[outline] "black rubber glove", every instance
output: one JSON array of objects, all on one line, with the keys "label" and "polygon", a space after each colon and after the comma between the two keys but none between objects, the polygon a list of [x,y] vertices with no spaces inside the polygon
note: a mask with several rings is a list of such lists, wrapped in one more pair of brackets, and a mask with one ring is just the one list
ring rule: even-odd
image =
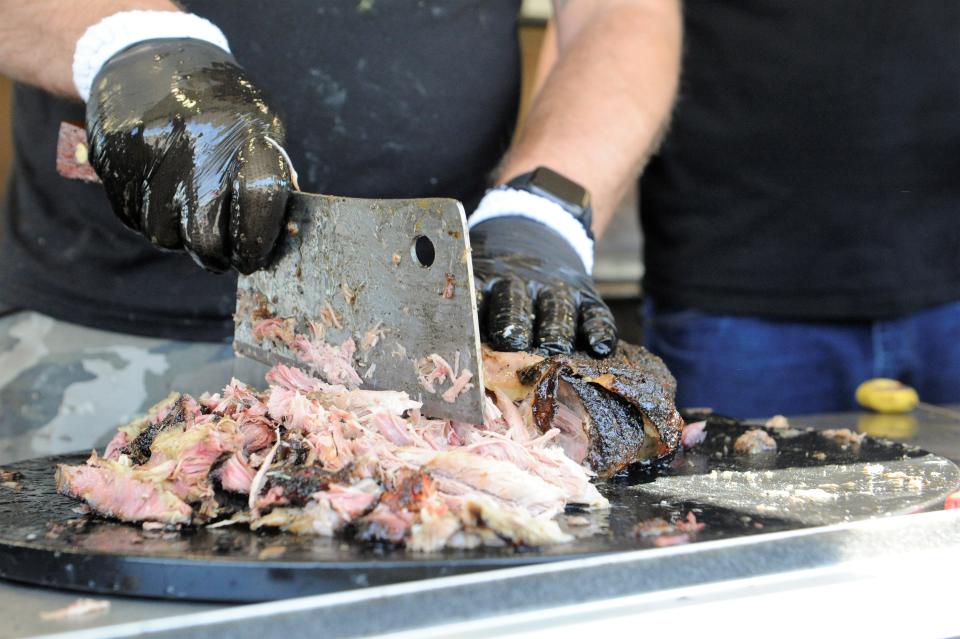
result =
[{"label": "black rubber glove", "polygon": [[596,291],[593,281],[575,250],[560,234],[537,222],[521,217],[499,217],[479,223],[470,232],[473,268],[477,287],[482,337],[493,349],[504,351],[522,351],[536,349],[547,354],[571,353],[577,345],[594,356],[605,357],[616,348],[617,336],[613,315]]},{"label": "black rubber glove", "polygon": [[212,271],[225,271],[232,266],[245,275],[266,266],[281,230],[291,183],[290,168],[281,149],[284,142],[284,128],[230,54],[213,45],[195,39],[164,39],[141,42],[111,57],[95,77],[86,111],[91,164],[102,180],[116,215],[129,227],[145,235],[154,245],[166,249],[188,251],[199,264]]}]

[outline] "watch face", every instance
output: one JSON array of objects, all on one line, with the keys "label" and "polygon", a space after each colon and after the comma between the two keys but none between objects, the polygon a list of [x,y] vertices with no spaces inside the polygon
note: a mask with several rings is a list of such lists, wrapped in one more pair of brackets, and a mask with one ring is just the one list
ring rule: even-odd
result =
[{"label": "watch face", "polygon": [[542,190],[553,197],[568,203],[573,206],[585,210],[590,206],[590,200],[588,192],[578,184],[545,167],[540,167],[531,175],[530,186],[538,190]]},{"label": "watch face", "polygon": [[528,191],[553,202],[557,204],[566,211],[580,223],[586,231],[588,236],[593,240],[592,225],[592,212],[589,193],[586,189],[575,182],[545,167],[541,166],[531,173],[521,175],[508,182],[506,186]]}]

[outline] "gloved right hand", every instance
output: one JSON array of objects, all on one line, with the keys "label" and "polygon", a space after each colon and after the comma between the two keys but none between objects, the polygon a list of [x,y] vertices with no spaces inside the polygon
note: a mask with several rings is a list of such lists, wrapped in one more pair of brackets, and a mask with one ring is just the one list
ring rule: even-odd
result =
[{"label": "gloved right hand", "polygon": [[199,264],[214,272],[234,268],[245,275],[266,266],[282,228],[292,173],[282,148],[285,130],[231,54],[207,42],[193,39],[160,39],[141,42],[111,57],[95,76],[85,112],[91,163],[104,184],[115,214],[129,227],[141,233],[159,248],[188,251]]}]

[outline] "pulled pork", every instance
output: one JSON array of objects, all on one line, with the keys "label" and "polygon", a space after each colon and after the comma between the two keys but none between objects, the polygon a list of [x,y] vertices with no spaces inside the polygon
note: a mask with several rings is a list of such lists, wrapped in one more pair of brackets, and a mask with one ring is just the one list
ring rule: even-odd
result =
[{"label": "pulled pork", "polygon": [[[56,472],[59,492],[84,500],[96,513],[125,521],[168,525],[246,523],[251,529],[274,528],[298,534],[337,535],[404,545],[415,551],[486,545],[541,545],[571,540],[554,518],[570,503],[600,509],[608,505],[590,478],[608,476],[632,462],[662,460],[677,448],[681,423],[673,405],[672,377],[642,349],[632,352],[649,360],[646,365],[622,354],[607,364],[576,357],[542,357],[526,354],[483,353],[488,393],[485,424],[475,425],[421,417],[420,403],[399,392],[362,390],[349,362],[352,344],[335,349],[304,345],[316,375],[280,364],[267,373],[268,387],[262,392],[234,379],[222,392],[197,398],[174,394],[153,408],[147,416],[121,428],[100,457],[94,452],[84,466],[61,465]],[[464,385],[445,362],[438,360],[455,393]],[[440,382],[439,373],[422,370],[426,383]],[[262,331],[288,332],[284,324],[265,326]]]}]

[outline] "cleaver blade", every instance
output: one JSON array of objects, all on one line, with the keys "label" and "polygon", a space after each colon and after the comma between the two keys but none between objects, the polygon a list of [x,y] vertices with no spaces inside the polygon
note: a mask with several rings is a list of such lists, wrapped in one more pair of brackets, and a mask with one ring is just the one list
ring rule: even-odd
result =
[{"label": "cleaver blade", "polygon": [[[311,327],[320,327],[323,342],[335,347],[352,338],[357,347],[353,357],[354,368],[363,379],[362,388],[401,391],[422,402],[425,416],[474,423],[483,423],[484,391],[476,299],[465,214],[460,203],[452,199],[363,199],[299,193],[291,194],[286,231],[270,268],[238,279],[234,348],[238,356],[235,372],[240,379],[262,383],[266,368],[281,363],[311,369],[284,341],[259,338],[253,333],[256,322],[269,317],[292,321],[298,334],[311,335]],[[451,379],[436,384],[432,394],[418,381],[421,362],[436,353],[459,372],[466,370],[472,372],[471,386],[448,403],[441,395],[451,386]]]}]

